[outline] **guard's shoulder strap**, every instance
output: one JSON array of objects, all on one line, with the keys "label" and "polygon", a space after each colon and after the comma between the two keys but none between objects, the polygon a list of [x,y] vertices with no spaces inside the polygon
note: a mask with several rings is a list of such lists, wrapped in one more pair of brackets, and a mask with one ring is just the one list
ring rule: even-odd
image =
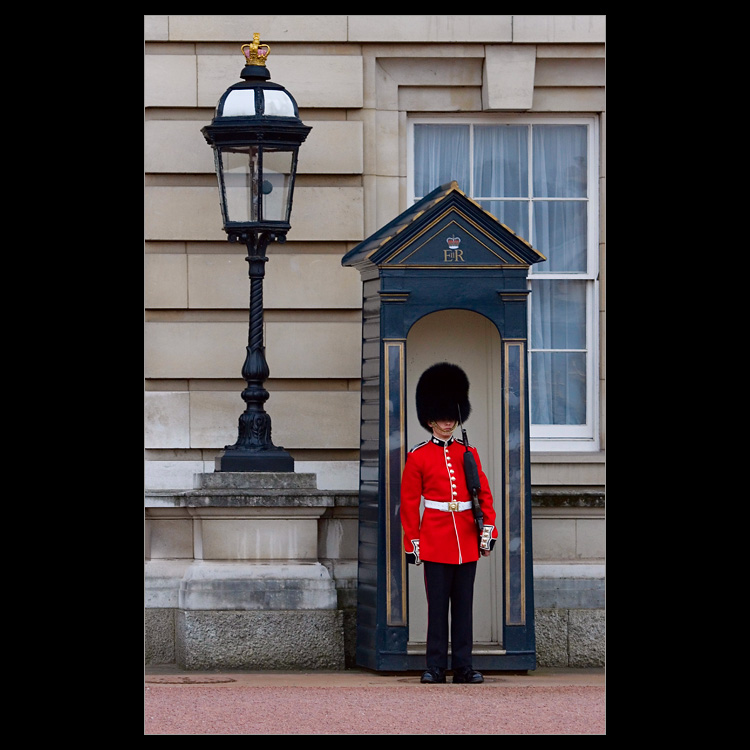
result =
[{"label": "guard's shoulder strap", "polygon": [[414,452],[428,444],[431,441],[427,440],[417,444],[410,449],[409,453],[410,453]]}]

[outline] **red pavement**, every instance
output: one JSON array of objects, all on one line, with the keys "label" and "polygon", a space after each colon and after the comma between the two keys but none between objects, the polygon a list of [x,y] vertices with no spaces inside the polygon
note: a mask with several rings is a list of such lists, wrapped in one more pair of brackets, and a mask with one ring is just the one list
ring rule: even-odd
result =
[{"label": "red pavement", "polygon": [[420,684],[418,674],[383,674],[362,670],[327,672],[187,672],[170,666],[145,668],[144,735],[230,735],[253,734],[277,735],[356,734],[380,735],[395,734],[476,734],[481,735],[526,734],[606,734],[605,711],[605,675],[603,669],[538,669],[525,675],[486,673],[483,685],[451,685],[427,685]]}]

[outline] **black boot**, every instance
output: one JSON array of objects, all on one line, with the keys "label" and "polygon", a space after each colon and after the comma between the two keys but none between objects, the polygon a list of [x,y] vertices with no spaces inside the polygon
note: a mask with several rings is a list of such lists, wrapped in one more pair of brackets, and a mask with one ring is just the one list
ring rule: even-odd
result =
[{"label": "black boot", "polygon": [[461,669],[454,670],[453,681],[454,684],[476,684],[483,683],[484,679],[481,673],[470,667],[460,668]]},{"label": "black boot", "polygon": [[436,667],[429,667],[423,674],[420,681],[421,683],[432,684],[442,684],[446,683],[445,669]]}]

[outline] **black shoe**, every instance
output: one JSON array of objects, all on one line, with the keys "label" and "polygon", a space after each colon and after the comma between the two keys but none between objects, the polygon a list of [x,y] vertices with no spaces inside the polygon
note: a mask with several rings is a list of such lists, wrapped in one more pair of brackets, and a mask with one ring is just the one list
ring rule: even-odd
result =
[{"label": "black shoe", "polygon": [[445,669],[434,667],[432,668],[428,668],[423,674],[420,681],[421,683],[432,684],[442,684],[446,683]]},{"label": "black shoe", "polygon": [[456,684],[476,684],[483,683],[484,681],[483,675],[479,672],[470,667],[462,668],[454,671],[452,683]]}]

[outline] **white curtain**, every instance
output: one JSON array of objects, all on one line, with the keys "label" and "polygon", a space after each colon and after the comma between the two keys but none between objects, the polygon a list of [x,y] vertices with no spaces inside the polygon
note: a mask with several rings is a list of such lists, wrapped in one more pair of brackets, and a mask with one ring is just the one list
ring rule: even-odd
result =
[{"label": "white curtain", "polygon": [[436,188],[453,180],[457,181],[459,189],[469,194],[470,188],[470,155],[469,151],[470,125],[415,125],[414,149],[415,155],[415,198],[421,198]]},{"label": "white curtain", "polygon": [[580,125],[533,125],[534,197],[586,197],[587,165],[587,127]]},{"label": "white curtain", "polygon": [[547,257],[547,261],[532,267],[531,324],[531,419],[533,424],[566,425],[584,424],[586,420],[586,282],[557,279],[533,279],[534,273],[578,273],[587,271],[587,204],[585,200],[587,193],[587,127],[575,125],[533,125],[533,134],[533,239],[532,244]]},{"label": "white curtain", "polygon": [[586,282],[535,279],[532,286],[530,319],[531,323],[531,355],[531,420],[533,424],[573,425],[586,423]]},{"label": "white curtain", "polygon": [[564,425],[584,424],[586,419],[586,282],[560,278],[534,279],[534,274],[547,273],[570,275],[587,271],[587,127],[582,125],[490,125],[416,124],[414,139],[415,171],[415,197],[419,198],[441,185],[456,179],[460,188],[506,225],[545,255],[548,261],[532,266],[531,325],[531,421],[535,424]]},{"label": "white curtain", "polygon": [[474,131],[474,197],[479,198],[491,198],[496,197],[511,198],[528,197],[528,126],[475,126]]},{"label": "white curtain", "polygon": [[[578,125],[534,125],[533,129],[533,193],[535,200],[533,207],[533,245],[549,259],[544,263],[534,266],[533,272],[586,272],[587,227],[586,201],[569,199],[587,198],[587,127]],[[538,198],[567,199],[561,200],[538,201]]]},{"label": "white curtain", "polygon": [[545,255],[548,260],[534,266],[532,273],[558,273],[585,272],[587,259],[587,203],[579,201],[550,201],[534,201],[533,208],[533,236],[532,245]]},{"label": "white curtain", "polygon": [[488,200],[492,198],[526,198],[529,194],[528,146],[529,126],[502,125],[498,126],[474,126],[474,171],[473,196],[485,209],[513,231],[525,239],[529,238],[528,200]]}]

